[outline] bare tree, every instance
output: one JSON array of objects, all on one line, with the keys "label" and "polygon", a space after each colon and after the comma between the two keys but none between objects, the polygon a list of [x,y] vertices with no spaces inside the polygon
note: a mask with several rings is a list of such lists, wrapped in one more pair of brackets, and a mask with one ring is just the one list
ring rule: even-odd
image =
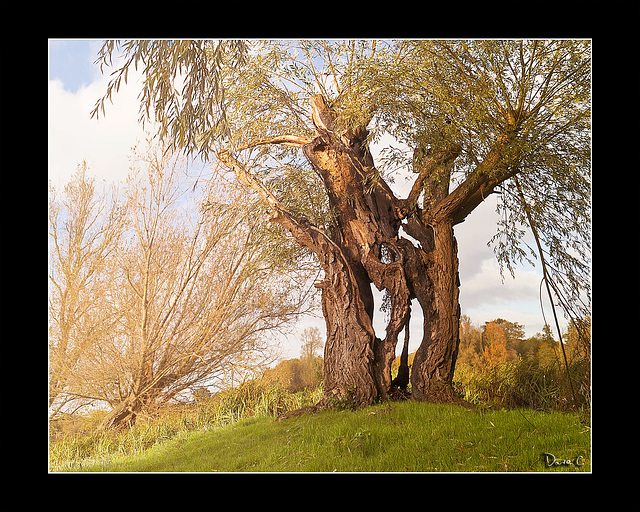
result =
[{"label": "bare tree", "polygon": [[305,298],[294,292],[298,284],[281,280],[275,285],[271,280],[274,270],[265,260],[262,242],[261,217],[253,204],[239,196],[218,196],[212,189],[206,201],[198,200],[195,208],[189,207],[184,184],[184,162],[178,158],[165,159],[163,149],[150,151],[144,158],[145,169],[130,180],[127,199],[131,218],[131,237],[119,255],[120,277],[113,298],[124,317],[114,341],[104,347],[104,357],[97,366],[109,373],[101,380],[110,381],[111,387],[106,389],[105,397],[114,408],[101,426],[108,428],[133,421],[141,411],[162,405],[193,386],[200,386],[222,378],[231,370],[236,371],[270,360],[271,354],[268,332],[285,324],[294,318]]},{"label": "bare tree", "polygon": [[[217,191],[213,179],[205,196],[196,194],[188,177],[185,159],[167,155],[165,148],[151,148],[144,154],[137,154],[122,200],[126,207],[126,227],[123,231],[123,208],[100,218],[79,200],[69,204],[70,219],[85,218],[87,234],[79,235],[75,224],[63,223],[68,229],[61,235],[59,228],[51,230],[57,259],[70,260],[102,271],[101,277],[69,278],[76,290],[73,303],[62,285],[56,284],[51,303],[61,308],[52,324],[52,357],[51,387],[59,401],[79,407],[91,403],[107,404],[111,409],[100,427],[106,429],[134,423],[138,415],[185,396],[191,388],[210,385],[225,379],[231,371],[238,373],[275,360],[272,330],[286,327],[299,313],[308,296],[296,280],[286,278],[288,262],[273,257],[274,231],[264,229],[264,209],[245,194],[236,194],[233,190]],[[50,223],[55,226],[62,222],[57,215],[59,208],[55,200],[50,201]],[[66,340],[69,323],[75,325],[73,346]],[[75,252],[65,259],[60,245],[70,246]],[[69,310],[83,312],[83,316],[70,318]],[[89,239],[92,229],[103,235]],[[119,219],[120,232],[115,229],[115,218]],[[57,384],[67,377],[67,387]],[[74,192],[80,185],[66,187]],[[53,267],[66,269],[62,262]]]}]

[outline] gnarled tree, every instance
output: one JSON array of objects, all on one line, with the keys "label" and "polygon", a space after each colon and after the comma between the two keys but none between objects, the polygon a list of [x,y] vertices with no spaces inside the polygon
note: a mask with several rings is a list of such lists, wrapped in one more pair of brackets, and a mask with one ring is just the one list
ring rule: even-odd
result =
[{"label": "gnarled tree", "polygon": [[[286,229],[298,243],[316,255],[325,275],[318,283],[327,330],[324,358],[325,395],[366,405],[393,392],[390,370],[400,332],[407,326],[412,304],[418,304],[423,314],[423,335],[412,366],[411,395],[417,400],[454,401],[451,385],[458,351],[460,310],[457,244],[453,229],[493,192],[501,191],[499,207],[505,216],[493,241],[500,264],[509,267],[535,253],[523,243],[524,228],[534,221],[557,284],[557,292],[585,311],[589,309],[590,151],[590,43],[586,41],[251,41],[147,41],[105,42],[99,60],[108,65],[118,47],[124,60],[114,73],[106,95],[95,105],[96,116],[132,65],[144,64],[141,118],[156,121],[160,135],[178,147],[221,162],[269,206],[272,221]],[[374,306],[371,283],[388,294],[391,309],[384,339],[377,337],[373,327]],[[407,150],[390,149],[376,166],[368,144],[385,132],[393,135]],[[415,172],[413,187],[407,197],[398,197],[387,183],[399,169]],[[521,191],[515,191],[511,179],[518,174]],[[309,189],[312,200],[302,199]]]}]

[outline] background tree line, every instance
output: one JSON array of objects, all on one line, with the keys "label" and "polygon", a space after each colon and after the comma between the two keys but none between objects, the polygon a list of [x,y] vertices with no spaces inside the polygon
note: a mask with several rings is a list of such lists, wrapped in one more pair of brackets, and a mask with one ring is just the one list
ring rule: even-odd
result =
[{"label": "background tree line", "polygon": [[310,327],[303,330],[301,337],[301,357],[282,361],[273,368],[267,369],[264,373],[263,378],[267,380],[280,382],[288,391],[297,392],[309,388],[315,388],[321,384],[323,380],[323,358],[321,355],[324,344],[320,331],[317,327]]},{"label": "background tree line", "polygon": [[[515,322],[511,322],[501,318],[486,322],[481,326],[475,325],[467,315],[462,315],[460,323],[460,345],[458,357],[458,362],[478,367],[488,364],[496,364],[520,359],[538,363],[542,365],[550,365],[559,360],[560,354],[560,346],[553,336],[549,325],[545,323],[542,332],[528,338],[524,338],[524,326]],[[567,331],[563,336],[563,341],[569,362],[579,359],[590,359],[590,318],[581,321],[571,320]],[[586,339],[582,334],[587,333]]]},{"label": "background tree line", "polygon": [[230,375],[265,367],[277,358],[272,331],[288,327],[309,301],[308,281],[315,268],[299,252],[293,255],[282,233],[264,225],[264,209],[234,188],[210,179],[205,187],[195,187],[185,159],[150,145],[134,154],[131,175],[122,189],[101,187],[88,174],[85,162],[62,191],[49,186],[49,417],[97,406],[110,408],[101,428],[110,428],[134,423],[138,415],[151,413],[169,402],[184,399],[197,387],[226,384]]}]

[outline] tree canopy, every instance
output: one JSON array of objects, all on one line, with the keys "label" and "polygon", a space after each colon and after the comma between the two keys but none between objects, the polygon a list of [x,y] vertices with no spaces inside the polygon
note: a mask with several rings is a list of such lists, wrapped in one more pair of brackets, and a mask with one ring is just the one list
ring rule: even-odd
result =
[{"label": "tree canopy", "polygon": [[[399,170],[410,169],[412,161],[448,149],[459,153],[450,172],[451,183],[460,186],[472,182],[480,163],[488,159],[503,133],[516,133],[500,173],[498,209],[502,217],[492,241],[500,266],[513,271],[514,264],[537,258],[535,250],[523,241],[531,220],[541,239],[556,290],[577,317],[588,314],[590,298],[590,131],[591,41],[555,40],[531,40],[305,41],[126,41],[105,41],[98,57],[102,67],[112,65],[114,56],[121,55],[106,93],[96,104],[93,115],[105,114],[105,102],[127,77],[130,66],[143,68],[140,120],[156,122],[159,135],[178,147],[208,160],[222,150],[251,149],[242,155],[242,161],[287,207],[304,214],[317,226],[329,225],[331,212],[322,198],[321,183],[298,149],[315,134],[309,102],[313,95],[322,94],[342,127],[368,126],[368,143],[389,132],[410,150],[388,148],[376,166],[382,178],[392,178]],[[458,219],[459,223],[485,197],[474,197]],[[418,205],[425,197],[418,183],[410,196]],[[313,190],[312,201],[286,191]],[[520,187],[517,191],[514,180],[501,178],[517,174]]]}]

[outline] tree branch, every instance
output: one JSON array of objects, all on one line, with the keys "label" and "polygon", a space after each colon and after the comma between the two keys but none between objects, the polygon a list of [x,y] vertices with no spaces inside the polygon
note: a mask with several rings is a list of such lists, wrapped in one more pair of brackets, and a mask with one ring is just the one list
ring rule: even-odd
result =
[{"label": "tree branch", "polygon": [[[286,216],[290,214],[286,208],[263,183],[248,172],[244,166],[230,154],[228,150],[224,150],[217,153],[219,159],[233,170],[239,180],[244,184],[252,189],[275,211]],[[246,145],[244,149],[254,146]],[[260,145],[256,143],[255,145]]]},{"label": "tree branch", "polygon": [[[352,270],[342,250],[328,235],[303,216],[297,217],[290,213],[287,209],[263,183],[247,171],[245,167],[225,149],[217,154],[218,158],[233,170],[240,181],[255,191],[272,209],[271,220],[278,223],[290,232],[297,242],[313,251],[317,256],[324,269],[338,260],[350,278],[346,281],[348,286],[355,286],[356,278],[352,275]],[[324,285],[316,285],[317,288]]]},{"label": "tree branch", "polygon": [[272,211],[271,220],[278,223],[291,232],[295,239],[303,245],[317,252],[319,246],[328,243],[335,245],[324,232],[312,224],[304,217],[298,218],[291,214],[283,203],[279,201],[275,195],[259,180],[246,170],[246,168],[225,149],[217,154],[218,158],[232,169],[241,182],[252,189],[265,201]]},{"label": "tree branch", "polygon": [[[505,158],[505,154],[514,137],[504,135],[499,137],[498,141],[486,157],[467,178],[463,183],[450,193],[435,206],[431,216],[436,220],[452,219],[454,225],[463,222],[467,215],[472,211],[491,194],[496,186],[515,175],[518,171],[518,167],[510,164]],[[510,157],[508,161],[513,161]]]},{"label": "tree branch", "polygon": [[271,144],[280,144],[299,147],[309,143],[314,139],[305,136],[283,135],[268,138],[256,139],[250,142],[241,145],[236,148],[237,151],[241,151],[247,149],[262,145]]},{"label": "tree branch", "polygon": [[[419,175],[414,184],[408,197],[405,202],[408,208],[412,208],[427,184],[429,178],[435,178],[439,167],[443,165],[450,165],[458,157],[463,148],[458,144],[456,144],[445,150],[439,152],[434,155],[429,155],[422,158],[420,162],[416,161],[413,166],[418,166]],[[448,183],[449,176],[441,176],[440,178]],[[417,167],[414,167],[415,172]]]}]

